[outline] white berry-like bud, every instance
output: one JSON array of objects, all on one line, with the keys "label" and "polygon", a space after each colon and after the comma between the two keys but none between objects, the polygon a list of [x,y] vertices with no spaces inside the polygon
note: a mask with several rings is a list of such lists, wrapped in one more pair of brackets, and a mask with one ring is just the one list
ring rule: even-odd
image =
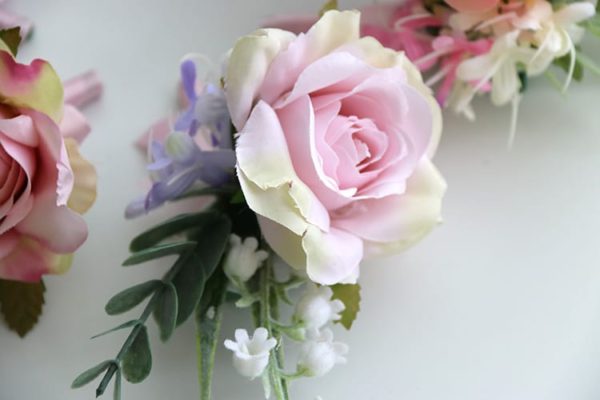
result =
[{"label": "white berry-like bud", "polygon": [[268,257],[268,253],[262,249],[257,251],[258,245],[257,238],[251,237],[246,238],[243,242],[239,236],[232,234],[230,237],[230,248],[223,265],[224,270],[228,277],[233,280],[237,280],[242,283],[247,281],[254,275],[256,271]]},{"label": "white berry-like bud", "polygon": [[309,334],[309,340],[303,344],[300,357],[298,363],[298,370],[303,372],[307,376],[321,377],[329,372],[337,364],[342,364],[346,362],[345,356],[348,352],[348,345],[338,342],[333,342],[333,332],[329,329],[324,329],[320,334],[313,330]]},{"label": "white berry-like bud", "polygon": [[341,319],[340,313],[345,309],[344,303],[338,299],[331,300],[333,293],[332,288],[325,286],[318,287],[315,285],[311,285],[300,299],[296,306],[294,319],[302,324],[306,329],[320,329],[328,323],[334,321]]},{"label": "white berry-like bud", "polygon": [[276,346],[277,342],[274,338],[268,338],[268,331],[264,328],[260,327],[255,330],[253,337],[249,338],[248,332],[244,329],[237,329],[235,332],[235,341],[225,339],[224,346],[233,352],[233,364],[238,373],[247,378],[253,379],[259,376],[263,373],[269,362],[269,355],[271,350]]}]

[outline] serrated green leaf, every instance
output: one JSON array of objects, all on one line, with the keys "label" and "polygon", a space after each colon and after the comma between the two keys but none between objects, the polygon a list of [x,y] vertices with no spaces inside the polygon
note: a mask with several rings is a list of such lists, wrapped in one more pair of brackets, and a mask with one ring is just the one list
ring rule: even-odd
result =
[{"label": "serrated green leaf", "polygon": [[134,253],[123,262],[123,266],[130,266],[139,264],[156,259],[172,255],[182,254],[196,247],[196,242],[186,241],[185,242],[169,243],[159,245]]},{"label": "serrated green leaf", "polygon": [[13,56],[17,56],[18,49],[21,42],[20,27],[15,27],[13,28],[0,30],[0,39],[7,45]]},{"label": "serrated green leaf", "polygon": [[228,242],[231,229],[231,221],[223,214],[214,214],[209,220],[205,220],[203,224],[191,234],[190,238],[197,242],[196,249],[188,259],[182,261],[183,265],[173,280],[177,293],[179,309],[177,319],[177,325],[182,324],[191,315],[202,296],[206,281],[210,278],[220,261]]},{"label": "serrated green leaf", "polygon": [[327,11],[336,10],[338,9],[338,1],[336,0],[328,0],[322,7],[319,13],[319,15],[320,17],[324,15]]},{"label": "serrated green leaf", "polygon": [[95,379],[102,373],[110,367],[114,362],[113,360],[106,360],[80,374],[72,383],[71,386],[72,389],[76,389],[82,387],[91,382]]},{"label": "serrated green leaf", "polygon": [[124,329],[135,326],[136,325],[141,324],[141,321],[137,320],[131,320],[124,323],[116,327],[98,334],[91,337],[91,339],[94,339],[119,330]]},{"label": "serrated green leaf", "polygon": [[159,280],[152,280],[134,286],[124,290],[111,298],[105,307],[105,311],[110,315],[116,315],[130,310],[136,306],[163,286],[163,282]]},{"label": "serrated green leaf", "polygon": [[128,350],[123,357],[122,366],[123,375],[127,381],[134,383],[138,383],[146,379],[150,372],[152,367],[152,358],[146,326],[139,326],[139,330],[136,336]]},{"label": "serrated green leaf", "polygon": [[42,281],[35,283],[29,283],[5,280],[0,280],[0,309],[9,328],[17,333],[20,337],[24,337],[36,324],[42,312],[42,308],[44,303],[44,296],[45,288]]},{"label": "serrated green leaf", "polygon": [[184,214],[179,215],[160,224],[139,235],[133,239],[130,245],[130,251],[137,252],[152,247],[166,239],[177,234],[183,233],[188,230],[199,226],[203,224],[205,220],[212,218],[216,213],[209,211],[200,213]]},{"label": "serrated green leaf", "polygon": [[167,283],[162,289],[157,299],[153,314],[159,328],[160,333],[160,337],[163,342],[168,340],[171,336],[176,326],[178,311],[178,305],[176,289],[172,283]]},{"label": "serrated green leaf", "polygon": [[349,330],[355,320],[360,309],[360,303],[361,299],[360,292],[360,285],[356,284],[338,284],[331,286],[333,293],[332,298],[341,300],[345,304],[345,309],[341,314],[341,319],[337,322],[343,325],[347,329]]}]

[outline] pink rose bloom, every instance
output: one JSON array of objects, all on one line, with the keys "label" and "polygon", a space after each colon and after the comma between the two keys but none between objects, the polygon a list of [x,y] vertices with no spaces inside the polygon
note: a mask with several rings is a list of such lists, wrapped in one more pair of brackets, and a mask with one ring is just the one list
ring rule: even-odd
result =
[{"label": "pink rose bloom", "polygon": [[472,13],[479,13],[491,10],[499,4],[501,0],[445,0],[448,4],[457,10],[461,12]]},{"label": "pink rose bloom", "polygon": [[35,60],[29,65],[18,64],[0,40],[0,263],[0,278],[25,281],[38,281],[43,274],[64,272],[70,265],[71,255],[87,238],[87,225],[80,215],[90,207],[95,200],[96,178],[94,167],[81,157],[77,146],[89,131],[85,118],[72,106],[63,104],[63,88],[60,80],[50,65],[43,60]]},{"label": "pink rose bloom", "polygon": [[355,11],[329,11],[305,34],[296,35],[277,29],[262,29],[240,39],[232,50],[225,81],[226,96],[233,123],[239,132],[236,145],[237,172],[248,206],[258,214],[263,234],[274,251],[293,267],[305,271],[313,281],[323,284],[357,281],[361,261],[365,258],[399,251],[418,241],[440,222],[441,200],[447,186],[430,160],[436,149],[441,129],[440,109],[416,69],[403,54],[384,47],[372,37],[360,38],[360,13]]}]

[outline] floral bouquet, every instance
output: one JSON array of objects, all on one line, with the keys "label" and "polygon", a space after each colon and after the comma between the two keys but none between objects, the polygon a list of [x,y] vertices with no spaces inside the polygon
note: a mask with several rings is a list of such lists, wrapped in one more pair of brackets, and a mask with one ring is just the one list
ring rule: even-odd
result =
[{"label": "floral bouquet", "polygon": [[100,94],[101,85],[93,71],[63,83],[50,64],[42,60],[35,60],[29,65],[18,63],[15,59],[21,36],[19,27],[0,31],[0,276],[0,310],[9,327],[23,337],[35,324],[42,311],[44,287],[41,277],[46,274],[64,273],[71,266],[73,254],[87,239],[87,227],[82,215],[93,205],[96,195],[96,175],[94,167],[79,153],[79,146],[91,130],[85,118],[77,108],[94,99]]},{"label": "floral bouquet", "polygon": [[[181,63],[182,111],[155,123],[139,144],[147,151],[150,189],[126,208],[127,218],[142,216],[166,204],[201,197],[203,206],[169,219],[135,237],[130,244],[131,256],[122,264],[128,267],[173,255],[173,262],[164,276],[127,288],[110,299],[104,308],[110,316],[125,313],[144,303],[140,313],[98,336],[118,330],[129,329],[129,335],[116,355],[78,375],[72,386],[78,388],[102,377],[95,394],[102,395],[113,380],[115,397],[120,399],[122,378],[137,384],[151,373],[152,357],[147,329],[150,316],[156,321],[162,341],[168,340],[176,328],[192,317],[195,321],[201,399],[210,400],[215,351],[221,345],[232,352],[233,366],[243,377],[262,380],[266,398],[289,399],[288,387],[293,380],[325,375],[338,364],[346,362],[349,347],[335,340],[332,323],[350,329],[360,309],[360,265],[364,260],[398,253],[422,239],[441,221],[441,205],[447,185],[432,162],[442,132],[441,107],[449,107],[473,118],[470,102],[477,94],[490,93],[494,104],[513,103],[515,112],[528,78],[543,73],[554,76],[548,69],[553,63],[567,70],[563,89],[580,76],[583,65],[596,69],[577,47],[585,28],[597,32],[596,5],[590,2],[504,1],[408,1],[395,5],[376,5],[359,11],[337,11],[335,1],[324,6],[320,19],[289,17],[271,19],[267,26],[239,39],[218,67],[199,55],[188,55]],[[226,302],[248,311],[256,325],[252,333],[243,328],[223,334],[230,339],[222,341],[220,329]],[[298,346],[299,356],[292,361],[284,358],[284,346]]]},{"label": "floral bouquet", "polygon": [[[135,383],[146,379],[153,364],[146,326],[151,315],[156,320],[162,341],[169,339],[175,328],[193,316],[196,322],[201,399],[211,398],[210,382],[216,348],[222,344],[219,331],[225,301],[250,312],[257,328],[252,335],[240,328],[223,345],[233,353],[233,367],[246,378],[262,378],[266,397],[288,399],[288,385],[295,378],[321,376],[346,359],[348,346],[334,340],[331,322],[350,328],[359,311],[360,289],[357,283],[362,260],[399,252],[421,239],[438,224],[445,182],[431,162],[441,134],[441,110],[416,68],[404,54],[385,47],[372,37],[360,38],[360,13],[356,11],[329,11],[305,34],[296,35],[279,29],[261,29],[239,39],[223,63],[223,76],[199,78],[200,57],[190,55],[181,64],[182,89],[187,105],[178,116],[157,122],[146,137],[151,185],[149,192],[126,208],[128,218],[144,214],[166,203],[197,196],[209,196],[213,199],[206,209],[178,215],[133,238],[126,267],[175,254],[176,260],[164,276],[127,289],[112,297],[105,308],[112,315],[124,313],[145,301],[142,313],[111,330],[130,329],[130,334],[117,355],[81,374],[72,385],[77,388],[104,374],[96,393],[100,396],[114,377],[116,396],[120,397],[121,377]],[[286,364],[282,349],[287,341],[300,347],[300,355],[291,369]],[[280,309],[284,304],[291,307],[294,315],[288,320]],[[289,296],[289,290],[302,287],[300,296]]]}]

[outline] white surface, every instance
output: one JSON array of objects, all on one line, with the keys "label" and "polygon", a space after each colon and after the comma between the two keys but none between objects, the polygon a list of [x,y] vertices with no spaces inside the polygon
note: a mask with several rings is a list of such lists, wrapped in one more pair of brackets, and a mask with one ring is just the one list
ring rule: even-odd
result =
[{"label": "white surface", "polygon": [[[589,78],[584,86],[573,85],[567,102],[542,79],[533,85],[521,107],[518,136],[513,151],[506,150],[509,109],[494,109],[485,101],[476,102],[479,119],[475,125],[447,114],[445,134],[436,162],[450,183],[445,203],[445,224],[413,250],[384,262],[363,266],[363,309],[351,334],[335,330],[351,347],[350,362],[324,378],[302,381],[292,387],[293,400],[312,400],[318,393],[326,400],[352,399],[403,400],[595,400],[600,398],[600,111],[600,80]],[[82,151],[97,165],[100,177],[99,200],[89,215],[90,239],[77,255],[69,275],[47,278],[47,306],[38,327],[23,341],[0,326],[0,400],[50,400],[93,399],[95,386],[72,392],[70,382],[81,371],[116,354],[124,339],[125,331],[92,341],[87,338],[125,319],[105,316],[102,305],[118,290],[162,273],[159,265],[125,269],[118,267],[127,254],[128,241],[151,221],[126,222],[121,218],[125,204],[139,193],[144,164],[130,143],[152,122],[172,108],[179,57],[192,50],[216,57],[227,49],[236,37],[253,29],[266,14],[318,9],[322,0],[233,1],[171,0],[56,0],[52,1],[12,0],[11,7],[36,21],[35,37],[23,47],[21,58],[43,57],[51,60],[63,78],[95,66],[107,85],[102,102],[86,110],[95,130]],[[124,400],[197,399],[193,327],[189,324],[178,331],[168,344],[160,344],[153,331],[154,368],[148,380],[140,385],[124,384]],[[248,383],[233,373],[229,355],[221,348],[217,356],[215,400],[261,399],[260,382]],[[231,336],[235,327],[249,324],[244,314],[229,309],[223,335]],[[600,61],[600,45],[591,45],[589,52]],[[345,6],[362,3],[342,1]]]}]

